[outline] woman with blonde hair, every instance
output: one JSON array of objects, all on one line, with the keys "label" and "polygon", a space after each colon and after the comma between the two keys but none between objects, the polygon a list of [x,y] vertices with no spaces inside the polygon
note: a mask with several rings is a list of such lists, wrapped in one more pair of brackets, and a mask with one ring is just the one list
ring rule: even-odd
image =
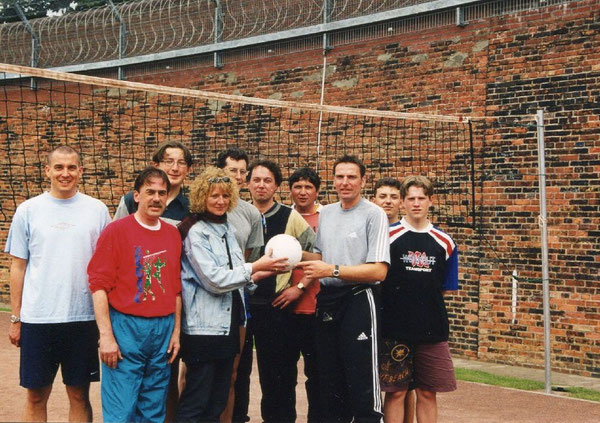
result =
[{"label": "woman with blonde hair", "polygon": [[242,252],[235,238],[232,227],[227,221],[227,212],[234,208],[238,199],[238,188],[235,180],[223,170],[215,167],[207,167],[192,183],[189,197],[191,215],[178,225],[183,241],[182,264],[182,286],[183,308],[181,346],[181,356],[187,368],[185,387],[181,395],[175,421],[188,421],[217,422],[227,403],[234,358],[239,350],[239,326],[245,322],[245,310],[243,288],[268,275],[286,270],[287,258],[271,259],[269,252],[254,263],[245,263]]}]

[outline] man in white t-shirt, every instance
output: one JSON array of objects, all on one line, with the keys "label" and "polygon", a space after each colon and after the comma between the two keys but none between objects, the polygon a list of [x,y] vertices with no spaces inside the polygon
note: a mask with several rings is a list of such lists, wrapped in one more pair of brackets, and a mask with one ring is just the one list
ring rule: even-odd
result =
[{"label": "man in white t-shirt", "polygon": [[377,311],[372,287],[385,278],[390,261],[387,217],[379,207],[363,198],[361,193],[366,181],[364,164],[356,156],[344,155],[336,160],[333,166],[335,188],[340,201],[323,207],[320,215],[314,253],[303,253],[303,258],[310,260],[298,263],[307,278],[320,280],[321,289],[317,297],[316,312],[316,337],[321,403],[324,421],[333,422],[351,421],[366,422],[382,422],[382,412],[378,368],[377,345]]},{"label": "man in white t-shirt", "polygon": [[83,170],[79,154],[69,146],[60,146],[49,153],[45,172],[50,181],[50,191],[25,201],[17,209],[13,218],[5,249],[12,257],[10,272],[10,291],[12,312],[8,338],[15,346],[20,347],[20,384],[28,390],[22,421],[47,421],[47,403],[55,376],[60,365],[70,404],[69,421],[92,421],[93,414],[89,400],[89,383],[100,379],[97,347],[98,335],[86,270],[100,233],[110,221],[108,210],[102,202],[79,192],[77,187]]}]

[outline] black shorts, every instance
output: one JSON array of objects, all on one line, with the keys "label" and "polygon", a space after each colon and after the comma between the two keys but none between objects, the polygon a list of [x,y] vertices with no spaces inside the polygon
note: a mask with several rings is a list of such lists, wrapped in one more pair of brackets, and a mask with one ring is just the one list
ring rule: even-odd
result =
[{"label": "black shorts", "polygon": [[379,345],[379,372],[382,392],[396,392],[414,388],[413,383],[413,374],[414,366],[413,361],[414,357],[413,346],[405,342],[381,338]]},{"label": "black shorts", "polygon": [[82,322],[57,323],[49,324],[33,324],[21,323],[20,360],[20,385],[28,389],[38,389],[52,384],[60,365],[64,384],[68,386],[80,386],[99,380],[98,337],[98,329],[95,321],[86,321]]}]

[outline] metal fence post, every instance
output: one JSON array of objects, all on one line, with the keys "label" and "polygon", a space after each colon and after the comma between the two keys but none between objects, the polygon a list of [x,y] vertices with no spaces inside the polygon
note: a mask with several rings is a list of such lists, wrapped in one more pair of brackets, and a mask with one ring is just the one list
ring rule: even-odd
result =
[{"label": "metal fence post", "polygon": [[468,23],[465,19],[465,10],[464,8],[460,6],[456,8],[456,25],[460,27],[464,27],[468,25]]},{"label": "metal fence post", "polygon": [[[31,59],[30,61],[31,67],[37,67],[39,59],[39,49],[40,45],[39,38],[30,24],[18,2],[15,2],[13,7],[14,7],[19,17],[22,21],[32,38],[31,42],[32,48]],[[30,89],[34,91],[37,87],[37,83],[33,76],[30,80]]]},{"label": "metal fence post", "polygon": [[[222,37],[223,27],[223,14],[222,5],[220,0],[213,0],[215,3],[214,33],[214,43],[217,44],[221,41]],[[214,51],[214,67],[219,69],[224,66],[222,58],[222,51]]]},{"label": "metal fence post", "polygon": [[[118,10],[114,4],[112,0],[105,0],[109,6],[115,18],[119,23],[119,42],[118,49],[119,59],[123,59],[125,55],[126,44],[127,30],[125,21],[120,14]],[[118,80],[124,80],[125,78],[124,70],[123,66],[118,66]]]},{"label": "metal fence post", "polygon": [[[324,0],[323,11],[323,23],[326,24],[330,22],[333,8],[332,4],[332,0]],[[330,39],[329,35],[326,30],[323,34],[323,49],[325,52],[332,49],[332,47],[330,43]]]},{"label": "metal fence post", "polygon": [[551,342],[550,338],[551,332],[549,280],[548,245],[547,222],[546,199],[546,182],[545,159],[544,124],[544,115],[543,110],[538,110],[536,118],[537,122],[538,148],[539,195],[540,209],[539,224],[541,231],[542,272],[543,304],[544,341],[545,385],[545,391],[547,394],[551,393]]}]

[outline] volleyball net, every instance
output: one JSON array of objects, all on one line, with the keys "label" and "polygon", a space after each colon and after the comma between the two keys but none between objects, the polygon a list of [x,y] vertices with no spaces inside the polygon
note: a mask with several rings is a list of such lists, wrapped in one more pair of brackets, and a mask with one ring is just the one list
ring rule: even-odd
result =
[{"label": "volleyball net", "polygon": [[[337,200],[333,184],[333,162],[343,154],[353,154],[362,159],[367,167],[366,197],[370,197],[372,188],[378,179],[389,176],[400,179],[411,174],[426,175],[433,181],[436,191],[432,213],[435,222],[450,226],[475,227],[475,191],[473,133],[472,122],[467,118],[406,113],[281,101],[70,74],[41,69],[0,64],[0,172],[0,224],[8,225],[18,204],[49,188],[44,169],[47,153],[59,145],[66,144],[80,151],[84,168],[80,189],[85,193],[100,199],[114,212],[121,196],[132,188],[136,173],[149,164],[154,149],[163,141],[178,140],[189,147],[194,159],[192,178],[206,166],[214,164],[218,153],[227,147],[236,146],[245,149],[251,159],[269,159],[279,163],[285,180],[297,167],[308,166],[317,170],[322,180],[320,200],[327,204]],[[284,181],[278,193],[283,202],[290,202],[288,185]]]}]

